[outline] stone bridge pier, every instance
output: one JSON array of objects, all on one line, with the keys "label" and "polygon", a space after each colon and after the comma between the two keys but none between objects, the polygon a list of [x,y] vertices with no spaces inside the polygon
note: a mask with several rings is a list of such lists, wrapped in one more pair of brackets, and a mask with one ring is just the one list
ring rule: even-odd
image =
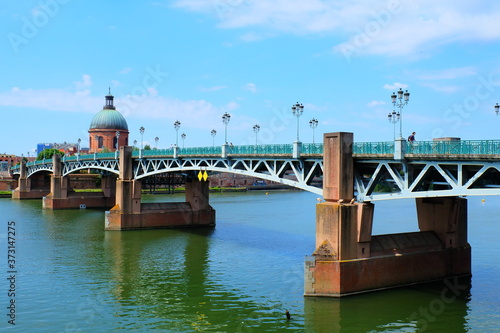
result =
[{"label": "stone bridge pier", "polygon": [[61,209],[88,208],[108,208],[114,206],[115,194],[115,184],[114,177],[110,175],[101,177],[101,186],[102,192],[74,192],[70,184],[69,177],[62,175],[62,164],[60,155],[54,153],[53,158],[53,173],[50,180],[50,193],[43,197],[43,208],[56,210]]},{"label": "stone bridge pier", "polygon": [[44,174],[34,175],[28,178],[27,173],[26,161],[21,159],[20,166],[20,176],[18,180],[18,187],[12,191],[12,199],[39,199],[43,197],[48,194],[50,190],[45,186]]},{"label": "stone bridge pier", "polygon": [[467,241],[467,200],[459,197],[427,198],[416,200],[419,232],[383,235],[372,235],[374,203],[359,203],[354,201],[354,161],[352,155],[353,133],[325,133],[324,138],[324,180],[323,189],[325,202],[318,204],[316,210],[316,251],[305,261],[305,296],[320,296],[337,297],[459,276],[471,276],[471,248]]},{"label": "stone bridge pier", "polygon": [[205,181],[200,181],[194,177],[186,179],[186,202],[141,203],[141,181],[133,178],[133,170],[132,147],[127,146],[125,147],[120,147],[120,175],[116,182],[116,204],[110,211],[106,212],[105,221],[105,230],[130,230],[160,228],[188,227],[215,226],[215,210],[209,205],[209,182]]}]

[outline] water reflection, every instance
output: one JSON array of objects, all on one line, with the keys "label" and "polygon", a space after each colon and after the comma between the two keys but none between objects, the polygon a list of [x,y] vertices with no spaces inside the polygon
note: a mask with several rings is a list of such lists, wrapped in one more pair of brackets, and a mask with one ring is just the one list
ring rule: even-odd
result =
[{"label": "water reflection", "polygon": [[304,306],[306,331],[311,332],[416,332],[468,332],[468,326],[466,321],[468,305],[470,298],[470,278],[451,279],[407,288],[402,288],[338,299],[332,298],[306,298]]},{"label": "water reflection", "polygon": [[[498,331],[498,282],[497,248],[493,246],[498,229],[498,205],[481,206],[480,216],[471,218],[471,243],[475,252],[473,299],[469,302],[469,290],[460,289],[456,298],[442,284],[397,289],[340,299],[303,298],[303,257],[314,250],[314,211],[315,197],[304,193],[271,193],[214,197],[213,203],[218,212],[217,229],[152,230],[127,232],[104,232],[103,227],[103,211],[89,210],[43,211],[40,201],[22,201],[0,200],[0,215],[18,222],[19,283],[22,288],[19,297],[21,325],[27,331],[61,332],[65,331],[110,332],[121,329],[143,331],[150,329],[163,329],[167,332],[284,332],[437,332]],[[383,216],[384,224],[401,224],[400,219]],[[284,310],[290,310],[293,319],[285,321]],[[391,207],[403,214],[408,208]]]},{"label": "water reflection", "polygon": [[135,307],[135,311],[139,311],[141,319],[154,323],[154,327],[178,331],[192,331],[203,330],[227,332],[247,332],[257,327],[261,331],[274,331],[283,325],[285,321],[266,320],[266,317],[273,317],[273,307],[256,302],[252,296],[243,294],[240,290],[224,283],[211,270],[210,259],[211,229],[184,229],[182,230],[155,230],[135,232],[106,232],[103,252],[109,257],[104,260],[110,263],[110,278],[112,286],[110,292],[119,305],[115,312],[117,316],[131,315],[127,311],[132,303]]}]

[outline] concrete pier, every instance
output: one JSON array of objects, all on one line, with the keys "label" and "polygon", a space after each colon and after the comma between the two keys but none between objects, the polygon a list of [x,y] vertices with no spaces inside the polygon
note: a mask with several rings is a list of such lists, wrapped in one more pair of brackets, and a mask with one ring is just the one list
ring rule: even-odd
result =
[{"label": "concrete pier", "polygon": [[113,207],[115,200],[115,178],[111,176],[103,177],[101,183],[102,192],[74,192],[71,188],[69,178],[70,177],[62,175],[62,165],[60,155],[54,153],[53,158],[53,173],[50,180],[50,193],[43,197],[42,206],[45,209],[50,209],[55,210],[62,209],[91,208],[108,208]]},{"label": "concrete pier", "polygon": [[27,176],[27,169],[25,160],[21,160],[20,165],[20,175],[18,181],[18,187],[12,191],[12,199],[17,199],[21,200],[28,199],[40,199],[47,195],[51,191],[45,185],[44,174],[33,175],[30,177]]},{"label": "concrete pier", "polygon": [[209,183],[195,178],[188,178],[186,181],[186,202],[166,203],[141,203],[141,181],[133,179],[132,160],[132,147],[120,147],[120,175],[116,182],[116,204],[110,211],[106,212],[105,221],[105,230],[130,230],[160,228],[188,227],[215,226],[215,211],[209,204]]},{"label": "concrete pier", "polygon": [[316,214],[316,251],[305,261],[305,296],[318,296],[337,297],[430,281],[449,277],[471,275],[471,250],[467,240],[467,200],[462,198],[417,199],[417,207],[420,232],[372,236],[374,204],[354,202],[353,167],[352,149],[353,137],[352,133],[326,133],[324,137],[324,202],[317,205]]}]

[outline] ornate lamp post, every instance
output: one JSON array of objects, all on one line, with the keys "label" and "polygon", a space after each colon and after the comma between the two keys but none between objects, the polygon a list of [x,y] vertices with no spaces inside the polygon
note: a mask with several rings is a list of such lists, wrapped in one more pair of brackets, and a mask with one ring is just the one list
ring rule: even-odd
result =
[{"label": "ornate lamp post", "polygon": [[137,142],[137,140],[135,140],[133,141],[134,147],[135,148],[136,148]]},{"label": "ornate lamp post", "polygon": [[186,135],[187,134],[183,133],[181,135],[182,142],[183,140],[183,144],[182,148],[184,148],[184,141],[186,137]]},{"label": "ornate lamp post", "polygon": [[400,113],[396,113],[393,109],[393,112],[388,114],[388,118],[389,122],[393,124],[394,130],[393,129],[394,135],[394,141],[395,139],[396,131],[395,126],[396,128],[395,124],[400,120]]},{"label": "ornate lamp post", "polygon": [[211,132],[211,135],[213,139],[213,148],[215,145],[215,140],[214,142],[215,138],[215,137],[217,133],[217,132],[214,128]]},{"label": "ornate lamp post", "polygon": [[315,118],[314,118],[309,121],[309,124],[313,131],[313,145],[315,142],[315,129],[318,125],[318,120]]},{"label": "ornate lamp post", "polygon": [[226,112],[222,117],[222,120],[225,126],[225,144],[227,144],[227,126],[229,122],[231,117],[229,113]]},{"label": "ornate lamp post", "polygon": [[257,149],[258,133],[260,130],[260,125],[256,124],[253,127],[253,131],[254,131],[256,136],[255,139],[255,149]]},{"label": "ornate lamp post", "polygon": [[116,131],[116,145],[115,149],[118,150],[119,146],[119,142],[120,132],[118,131]]},{"label": "ornate lamp post", "polygon": [[176,148],[178,145],[178,131],[180,127],[181,124],[180,121],[176,120],[174,123],[174,127],[176,131]]},{"label": "ornate lamp post", "polygon": [[297,140],[295,141],[299,142],[299,117],[302,115],[304,107],[302,104],[297,103],[291,107],[293,115],[297,117]]},{"label": "ornate lamp post", "polygon": [[80,147],[81,139],[80,138],[77,140],[78,144],[78,157],[80,154]]},{"label": "ornate lamp post", "polygon": [[497,102],[495,106],[494,105],[495,112],[497,116],[499,115],[500,107],[500,106]]},{"label": "ornate lamp post", "polygon": [[402,138],[402,111],[403,107],[407,105],[409,101],[409,99],[410,93],[406,89],[404,93],[401,88],[397,91],[397,95],[393,92],[392,96],[391,94],[391,99],[394,106],[399,108],[399,112],[400,118],[399,117],[400,123],[400,130],[399,137]]},{"label": "ornate lamp post", "polygon": [[141,135],[141,151],[143,148],[143,136],[145,129],[142,125],[139,130]]},{"label": "ornate lamp post", "polygon": [[159,149],[158,148],[159,137],[155,137],[155,149]]}]

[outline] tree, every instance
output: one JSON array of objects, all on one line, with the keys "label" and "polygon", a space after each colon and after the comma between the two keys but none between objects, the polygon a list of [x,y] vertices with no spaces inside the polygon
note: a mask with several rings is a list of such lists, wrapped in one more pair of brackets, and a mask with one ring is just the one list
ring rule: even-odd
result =
[{"label": "tree", "polygon": [[144,148],[144,150],[151,150],[151,149],[150,145],[145,145]]},{"label": "tree", "polygon": [[62,156],[64,156],[64,153],[56,149],[52,148],[48,149],[45,149],[41,152],[38,155],[36,159],[37,160],[50,159],[52,158],[54,154],[58,154]]}]

